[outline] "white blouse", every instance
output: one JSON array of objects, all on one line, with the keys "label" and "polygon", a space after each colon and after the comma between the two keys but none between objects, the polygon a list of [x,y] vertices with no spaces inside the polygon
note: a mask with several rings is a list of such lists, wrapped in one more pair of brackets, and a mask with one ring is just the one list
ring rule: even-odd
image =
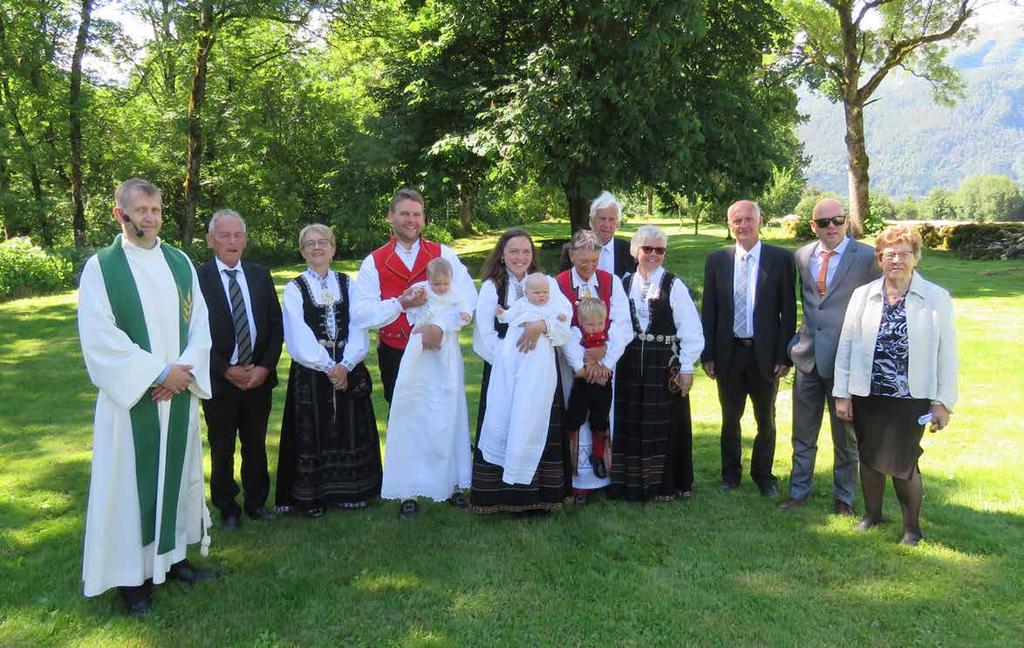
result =
[{"label": "white blouse", "polygon": [[[693,367],[704,347],[704,340],[701,321],[693,301],[687,288],[679,278],[675,277],[671,285],[669,300],[679,345],[680,371],[684,373],[693,373]],[[641,330],[646,331],[650,323],[650,316],[648,299],[657,299],[660,295],[660,287],[664,274],[664,267],[658,267],[645,281],[639,272],[632,274],[628,288],[628,294],[634,305]]]},{"label": "white blouse", "polygon": [[[284,339],[288,351],[294,361],[309,369],[329,372],[336,363],[332,360],[330,352],[319,342],[313,331],[305,322],[302,293],[294,280],[285,286],[282,307]],[[329,271],[326,278],[322,278],[309,268],[302,274],[308,281],[314,303],[322,307],[328,300],[337,306],[349,309],[348,337],[343,350],[341,364],[350,370],[366,357],[369,347],[369,337],[366,330],[357,326],[351,310],[351,297],[354,291],[355,280],[349,279],[349,304],[340,304],[341,292],[336,272]],[[333,320],[329,319],[328,326],[332,326]]]}]

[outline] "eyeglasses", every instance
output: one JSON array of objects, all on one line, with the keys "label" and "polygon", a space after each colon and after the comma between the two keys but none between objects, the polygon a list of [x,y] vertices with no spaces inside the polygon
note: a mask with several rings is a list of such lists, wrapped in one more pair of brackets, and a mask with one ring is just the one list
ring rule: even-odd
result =
[{"label": "eyeglasses", "polygon": [[665,254],[667,248],[663,247],[653,246],[648,246],[644,245],[646,246],[641,246],[641,250],[646,254],[655,254],[660,256]]},{"label": "eyeglasses", "polygon": [[317,248],[321,247],[326,248],[332,247],[332,243],[330,241],[323,239],[314,239],[303,242],[303,248]]},{"label": "eyeglasses", "polygon": [[846,216],[834,216],[836,217],[815,219],[812,221],[820,228],[828,227],[830,223],[838,227],[846,223]]},{"label": "eyeglasses", "polygon": [[889,262],[896,260],[907,261],[914,257],[914,252],[898,252],[891,250],[885,250],[879,255],[883,260]]}]

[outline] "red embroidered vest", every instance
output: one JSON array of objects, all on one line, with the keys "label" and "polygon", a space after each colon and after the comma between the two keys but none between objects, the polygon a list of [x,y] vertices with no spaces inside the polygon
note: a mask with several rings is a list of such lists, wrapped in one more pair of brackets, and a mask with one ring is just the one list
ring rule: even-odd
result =
[{"label": "red embroidered vest", "polygon": [[[393,235],[387,244],[373,251],[372,254],[379,278],[381,300],[400,297],[403,292],[412,285],[427,279],[426,268],[431,260],[441,256],[441,248],[440,244],[420,238],[420,249],[412,269],[408,269],[405,264],[395,251],[396,240]],[[379,334],[380,342],[397,349],[404,349],[407,345],[412,330],[406,315],[403,311],[395,321],[380,329]]]},{"label": "red embroidered vest", "polygon": [[[598,281],[598,296],[605,304],[607,315],[604,330],[605,334],[609,330],[611,319],[612,274],[597,268],[596,273]],[[572,325],[579,327],[576,311],[578,302],[576,292],[572,285],[571,269],[562,272],[556,276],[556,282],[566,298],[573,306],[573,312]]]}]

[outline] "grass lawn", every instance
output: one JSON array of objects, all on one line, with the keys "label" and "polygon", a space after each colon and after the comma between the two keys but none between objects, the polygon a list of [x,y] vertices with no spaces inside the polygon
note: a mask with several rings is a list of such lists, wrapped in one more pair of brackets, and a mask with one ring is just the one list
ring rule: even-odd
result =
[{"label": "grass lawn", "polygon": [[[230,535],[215,528],[211,556],[200,562],[221,572],[224,578],[191,589],[174,582],[156,588],[152,614],[140,621],[119,614],[113,591],[93,600],[81,597],[81,550],[89,478],[94,392],[81,361],[75,319],[76,293],[0,303],[0,646],[69,645],[156,646],[453,645],[840,645],[1018,645],[1024,633],[1024,446],[1020,416],[1024,401],[1024,262],[966,262],[946,253],[926,252],[920,270],[954,294],[961,361],[961,402],[947,431],[925,437],[923,527],[926,540],[914,550],[899,546],[899,509],[890,486],[885,496],[888,525],[864,535],[853,531],[854,521],[827,514],[831,499],[831,444],[827,430],[822,434],[814,497],[804,508],[780,514],[747,479],[737,493],[719,493],[718,406],[711,381],[699,375],[693,393],[696,493],[691,501],[642,506],[603,501],[536,520],[476,516],[444,505],[426,504],[415,522],[398,520],[396,503],[377,504],[362,512],[331,511],[318,521],[286,516],[268,524],[249,523]],[[723,243],[724,230],[708,228],[698,237],[665,220],[672,238],[666,264],[698,289],[705,255]],[[785,493],[790,465],[791,400],[788,383],[779,394],[775,472]],[[463,335],[470,413],[475,422],[481,364]],[[495,234],[460,241],[458,247],[474,270],[495,241]],[[284,386],[277,390],[268,443],[273,478]],[[544,223],[529,228],[538,238],[565,237],[565,223]],[[745,464],[749,463],[753,423],[749,410],[744,423]],[[280,286],[300,269],[296,266],[275,271]],[[385,408],[378,399],[377,411],[383,444]],[[556,263],[553,247],[543,253],[549,269]],[[353,272],[358,263],[348,260],[338,265]]]}]

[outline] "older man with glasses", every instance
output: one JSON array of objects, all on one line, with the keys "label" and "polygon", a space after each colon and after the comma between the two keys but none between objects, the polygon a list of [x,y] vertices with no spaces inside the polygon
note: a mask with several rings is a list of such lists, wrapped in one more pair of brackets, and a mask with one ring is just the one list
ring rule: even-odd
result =
[{"label": "older man with glasses", "polygon": [[811,495],[818,438],[826,404],[830,417],[834,451],[833,474],[833,510],[836,514],[852,516],[858,466],[858,452],[852,426],[837,417],[832,391],[835,356],[847,306],[855,289],[878,278],[881,274],[872,248],[847,236],[848,223],[842,204],[833,198],[819,200],[813,209],[810,225],[817,239],[796,251],[795,258],[801,283],[803,321],[790,346],[789,354],[796,368],[793,396],[793,458],[789,497],[777,505],[780,511],[802,506]]}]

